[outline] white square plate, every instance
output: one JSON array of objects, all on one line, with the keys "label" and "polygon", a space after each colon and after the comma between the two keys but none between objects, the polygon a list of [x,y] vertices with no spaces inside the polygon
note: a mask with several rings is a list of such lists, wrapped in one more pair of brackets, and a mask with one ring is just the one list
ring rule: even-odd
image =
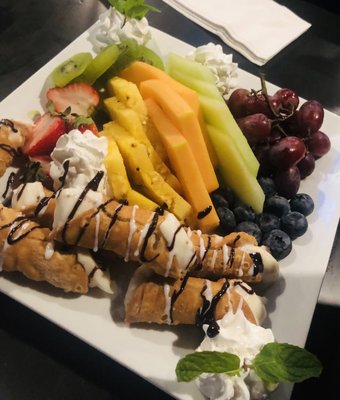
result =
[{"label": "white square plate", "polygon": [[[1,275],[0,280],[0,290],[68,331],[177,398],[186,399],[198,399],[203,398],[193,384],[180,384],[176,382],[175,367],[179,358],[194,350],[199,343],[200,335],[195,327],[130,327],[114,322],[112,315],[114,306],[109,296],[102,295],[95,291],[85,296],[74,296],[64,295],[54,288],[29,282],[22,278]],[[323,158],[319,160],[314,173],[302,183],[300,191],[310,194],[315,202],[315,211],[308,217],[309,225],[308,232],[302,237],[294,241],[292,253],[280,263],[282,277],[267,293],[269,318],[268,323],[272,328],[277,340],[303,346],[307,336],[318,294],[327,265],[335,234],[340,212],[340,204],[338,200],[340,177],[340,117],[326,111],[322,130],[330,136],[332,143],[331,151]],[[4,100],[0,104],[0,118],[28,119],[28,113],[33,110],[42,110],[42,106],[45,102],[46,79],[54,67],[75,53],[83,51],[93,51],[88,37],[95,27],[92,27],[73,42]],[[181,54],[187,53],[193,47],[153,28],[153,44],[160,49],[164,56],[171,51]],[[259,78],[243,71],[239,71],[239,87],[259,89],[260,85]],[[283,400],[290,398],[291,386],[283,386],[274,397]],[[268,84],[269,93],[273,93],[277,89],[274,85]]]}]

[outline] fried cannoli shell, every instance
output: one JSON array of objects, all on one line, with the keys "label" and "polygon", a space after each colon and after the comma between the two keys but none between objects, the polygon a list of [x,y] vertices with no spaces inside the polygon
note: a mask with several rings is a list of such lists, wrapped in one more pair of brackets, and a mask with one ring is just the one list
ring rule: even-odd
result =
[{"label": "fried cannoli shell", "polygon": [[50,250],[51,242],[48,237],[50,232],[49,229],[39,227],[36,223],[26,219],[17,220],[23,215],[13,210],[2,206],[0,207],[0,242],[2,265],[2,270],[11,272],[16,271],[23,273],[26,277],[35,281],[45,281],[56,287],[61,288],[66,292],[87,293],[88,289],[88,276],[82,265],[78,262],[75,254],[62,251],[57,249]]},{"label": "fried cannoli shell", "polygon": [[[159,278],[154,278],[145,282],[141,282],[133,287],[127,295],[125,322],[130,323],[184,324],[197,325],[199,315],[203,305],[204,299],[208,299],[208,295],[204,296],[205,290],[210,293],[210,301],[215,296],[219,299],[213,311],[213,316],[215,320],[220,320],[229,310],[235,313],[239,306],[249,321],[253,323],[259,323],[264,319],[265,313],[263,304],[259,297],[254,293],[252,293],[250,287],[240,280],[231,280],[221,279],[215,282],[193,277],[166,283]],[[175,296],[180,293],[177,298]],[[227,287],[226,291],[223,290]]]},{"label": "fried cannoli shell", "polygon": [[0,177],[4,174],[6,170],[12,163],[14,157],[19,154],[19,150],[23,147],[27,136],[31,135],[32,129],[32,125],[31,125],[16,121],[12,121],[7,119],[1,119],[0,122]]}]

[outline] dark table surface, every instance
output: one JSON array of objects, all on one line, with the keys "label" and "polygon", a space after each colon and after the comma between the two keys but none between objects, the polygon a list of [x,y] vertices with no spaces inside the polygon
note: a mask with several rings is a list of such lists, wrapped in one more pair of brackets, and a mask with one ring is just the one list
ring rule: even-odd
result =
[{"label": "dark table surface", "polygon": [[[98,400],[117,399],[170,399],[167,395],[45,319],[0,293],[0,400],[55,400],[94,399]],[[96,21],[107,5],[96,0],[50,0],[46,1],[30,0],[0,0],[0,100],[6,96]],[[309,30],[275,57],[262,68],[268,80],[280,86],[292,88],[302,97],[317,99],[329,110],[340,115],[340,16],[301,0],[282,0],[278,2],[285,5],[312,24]],[[327,273],[313,319],[306,345],[308,349],[316,354],[324,364],[324,371],[321,378],[309,380],[296,386],[293,395],[293,400],[325,398],[325,393],[330,398],[338,398],[338,372],[340,368],[340,320],[339,316],[340,292],[333,283],[337,281],[340,257],[340,233],[338,229]],[[194,24],[161,2],[150,0],[149,3],[161,8],[162,13],[150,15],[149,20],[151,25],[196,46],[210,41],[220,43],[217,37]],[[244,69],[254,74],[259,74],[259,68],[234,51],[235,61]],[[226,53],[233,51],[224,44]],[[331,286],[333,296],[328,296]]]}]

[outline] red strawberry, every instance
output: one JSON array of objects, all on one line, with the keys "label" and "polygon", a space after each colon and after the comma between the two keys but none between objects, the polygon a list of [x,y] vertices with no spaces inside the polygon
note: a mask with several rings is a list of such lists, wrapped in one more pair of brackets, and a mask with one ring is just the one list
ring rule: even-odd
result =
[{"label": "red strawberry", "polygon": [[93,124],[80,124],[77,129],[81,132],[83,133],[87,130],[90,130],[94,135],[99,136],[97,127],[96,127],[95,123],[91,123]]},{"label": "red strawberry", "polygon": [[55,87],[48,90],[47,95],[48,100],[52,101],[55,111],[63,113],[68,107],[71,107],[71,113],[75,113],[79,115],[86,116],[90,116],[94,108],[99,102],[99,95],[97,91],[91,86],[85,83],[73,83],[63,87]]},{"label": "red strawberry", "polygon": [[66,132],[66,128],[64,120],[58,116],[53,116],[47,112],[40,117],[35,123],[33,128],[33,132],[29,139],[26,142],[23,149],[25,154],[32,157],[37,156],[45,156],[50,154],[54,148],[58,138]]}]

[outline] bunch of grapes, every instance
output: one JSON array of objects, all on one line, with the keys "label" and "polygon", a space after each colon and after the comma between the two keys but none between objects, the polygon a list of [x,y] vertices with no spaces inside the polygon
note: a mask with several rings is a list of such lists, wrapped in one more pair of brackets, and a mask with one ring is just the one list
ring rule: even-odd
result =
[{"label": "bunch of grapes", "polygon": [[258,91],[242,89],[236,89],[231,95],[228,101],[228,105],[230,110],[248,141],[260,163],[259,176],[268,176],[273,177],[278,194],[287,198],[291,198],[298,192],[300,181],[311,174],[315,167],[315,161],[329,151],[331,145],[328,136],[320,130],[324,116],[324,109],[318,101],[312,100],[306,101],[299,108],[299,98],[295,92],[286,88],[280,89],[272,96],[268,95],[263,76],[261,77],[262,89]]}]

